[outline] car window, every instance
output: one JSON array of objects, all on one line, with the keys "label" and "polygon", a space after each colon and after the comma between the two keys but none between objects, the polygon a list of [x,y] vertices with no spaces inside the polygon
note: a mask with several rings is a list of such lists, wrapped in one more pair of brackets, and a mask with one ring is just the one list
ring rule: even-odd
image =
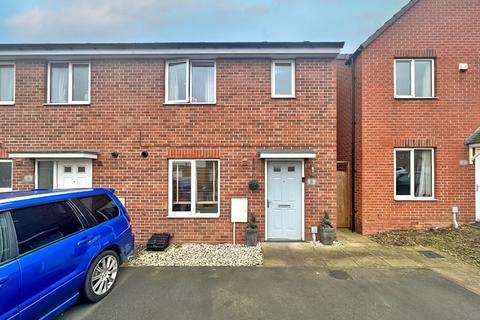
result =
[{"label": "car window", "polygon": [[105,195],[97,195],[93,196],[85,197],[78,199],[90,212],[99,223],[106,221],[118,216],[119,210],[117,206],[114,202],[109,196]]},{"label": "car window", "polygon": [[66,202],[55,202],[41,205],[11,210],[12,217],[16,232],[19,250],[19,253],[22,254],[70,235],[82,229],[82,225],[72,209]]},{"label": "car window", "polygon": [[0,263],[9,260],[13,258],[17,255],[17,245],[14,230],[13,232],[13,227],[10,215],[10,212],[0,212]]}]

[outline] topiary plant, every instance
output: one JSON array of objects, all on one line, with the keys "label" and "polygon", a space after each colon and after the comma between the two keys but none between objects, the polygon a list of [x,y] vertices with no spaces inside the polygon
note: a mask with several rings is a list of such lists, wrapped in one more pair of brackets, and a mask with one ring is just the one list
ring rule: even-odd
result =
[{"label": "topiary plant", "polygon": [[256,220],[256,218],[255,214],[252,214],[248,225],[248,228],[253,229],[257,229],[258,227]]},{"label": "topiary plant", "polygon": [[325,211],[322,219],[321,226],[324,228],[333,228],[328,211]]},{"label": "topiary plant", "polygon": [[255,191],[259,189],[259,181],[254,179],[255,180],[252,180],[248,182],[248,186],[251,191]]}]

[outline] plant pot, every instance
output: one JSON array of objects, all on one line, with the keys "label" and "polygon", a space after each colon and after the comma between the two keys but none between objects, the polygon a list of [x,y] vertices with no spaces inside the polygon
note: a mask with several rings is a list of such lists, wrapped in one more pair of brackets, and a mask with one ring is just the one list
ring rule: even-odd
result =
[{"label": "plant pot", "polygon": [[256,246],[258,241],[258,229],[247,228],[246,231],[246,242],[247,246]]},{"label": "plant pot", "polygon": [[320,227],[320,242],[325,245],[333,245],[333,243],[335,236],[335,229],[333,228],[328,228]]}]

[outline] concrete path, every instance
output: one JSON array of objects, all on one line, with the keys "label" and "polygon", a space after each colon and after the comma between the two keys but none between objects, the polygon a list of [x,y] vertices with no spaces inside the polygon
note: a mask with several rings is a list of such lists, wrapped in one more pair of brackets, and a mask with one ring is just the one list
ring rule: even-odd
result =
[{"label": "concrete path", "polygon": [[[263,243],[264,261],[264,267],[318,267],[330,269],[372,268],[377,269],[430,269],[480,295],[480,270],[474,267],[461,262],[457,259],[435,249],[423,247],[404,248],[400,247],[386,247],[372,241],[365,237],[347,230],[339,230],[336,235],[342,246],[315,246],[309,243]],[[433,251],[442,257],[429,258],[419,253],[421,251]]]},{"label": "concrete path", "polygon": [[241,268],[135,267],[120,269],[119,281],[111,294],[98,304],[78,305],[67,311],[60,319],[86,319],[119,320],[128,319],[209,320],[240,319],[284,320],[306,319],[405,320],[425,319],[446,320],[458,319],[477,320],[479,315],[480,296],[473,293],[431,271],[423,269],[383,269],[357,268],[349,270],[347,274],[331,274],[328,269],[311,267],[307,268],[292,267],[286,268],[245,267]]}]

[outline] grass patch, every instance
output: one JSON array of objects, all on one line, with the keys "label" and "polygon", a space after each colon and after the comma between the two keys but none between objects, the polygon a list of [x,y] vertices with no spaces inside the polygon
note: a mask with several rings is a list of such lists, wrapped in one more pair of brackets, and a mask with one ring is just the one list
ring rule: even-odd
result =
[{"label": "grass patch", "polygon": [[463,226],[457,229],[450,228],[446,229],[419,230],[417,231],[398,231],[388,232],[370,236],[371,239],[383,245],[396,246],[421,246],[432,247],[455,257],[463,261],[480,268],[480,228],[476,228],[471,226]]}]

